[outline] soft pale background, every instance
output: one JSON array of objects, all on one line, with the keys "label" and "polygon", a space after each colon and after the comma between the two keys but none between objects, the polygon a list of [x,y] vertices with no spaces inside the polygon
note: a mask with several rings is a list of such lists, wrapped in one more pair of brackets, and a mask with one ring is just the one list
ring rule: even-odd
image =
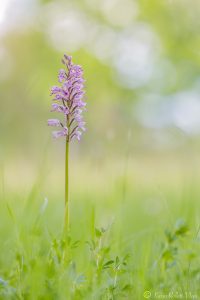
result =
[{"label": "soft pale background", "polygon": [[[46,126],[46,120],[54,115],[49,112],[51,100],[49,96],[50,87],[57,83],[57,71],[61,66],[60,61],[64,52],[72,54],[75,62],[81,64],[85,71],[88,111],[85,115],[87,123],[87,131],[80,143],[76,142],[71,146],[71,193],[97,194],[101,191],[104,195],[117,187],[121,181],[133,186],[150,189],[151,200],[142,199],[159,206],[153,213],[159,215],[161,208],[155,199],[160,197],[159,190],[161,186],[177,187],[180,193],[185,193],[178,186],[199,180],[200,161],[199,157],[200,111],[200,54],[199,19],[200,1],[122,0],[43,1],[29,0],[1,0],[0,9],[0,109],[1,113],[0,124],[0,148],[1,196],[18,192],[19,198],[25,198],[37,185],[37,192],[41,201],[46,197],[51,201],[58,196],[62,199],[64,191],[63,181],[64,171],[64,143],[62,139],[55,141],[51,139],[51,129]],[[147,202],[146,208],[147,213],[152,214]]]}]

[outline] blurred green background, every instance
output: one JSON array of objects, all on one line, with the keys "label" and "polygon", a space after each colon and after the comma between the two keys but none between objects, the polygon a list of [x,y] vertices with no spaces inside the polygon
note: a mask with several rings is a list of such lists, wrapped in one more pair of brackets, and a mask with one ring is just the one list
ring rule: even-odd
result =
[{"label": "blurred green background", "polygon": [[[200,176],[200,0],[57,0],[0,0],[0,217],[0,299],[97,299],[143,299],[144,291],[185,291],[200,294],[199,244]],[[72,55],[74,62],[83,66],[86,83],[87,111],[85,115],[87,130],[80,142],[75,141],[70,144],[70,200],[71,240],[67,245],[61,237],[64,213],[64,167],[65,145],[64,139],[53,140],[51,134],[52,129],[47,126],[47,119],[57,117],[51,110],[50,88],[57,83],[58,70],[62,68],[61,59],[64,53]],[[128,263],[123,263],[127,253],[130,258]]]},{"label": "blurred green background", "polygon": [[198,182],[200,165],[199,153],[200,113],[200,2],[196,0],[88,0],[74,1],[1,0],[0,9],[0,109],[1,113],[0,124],[0,151],[1,193],[2,197],[13,193],[23,200],[35,189],[42,201],[46,197],[51,201],[58,196],[62,199],[64,192],[64,140],[51,140],[51,129],[47,127],[47,119],[54,116],[50,112],[51,100],[49,95],[51,86],[57,84],[57,73],[60,67],[63,53],[73,55],[74,62],[82,65],[85,73],[87,97],[87,111],[85,115],[87,130],[80,143],[76,142],[71,143],[70,165],[71,193],[94,193],[94,199],[101,191],[104,195],[121,184],[125,194],[127,183],[135,189],[150,189],[147,198],[151,197],[149,209],[147,204],[146,214],[159,214],[162,208],[158,206],[153,213],[150,209],[152,199],[159,197],[160,186],[176,187],[181,194],[185,183]]}]

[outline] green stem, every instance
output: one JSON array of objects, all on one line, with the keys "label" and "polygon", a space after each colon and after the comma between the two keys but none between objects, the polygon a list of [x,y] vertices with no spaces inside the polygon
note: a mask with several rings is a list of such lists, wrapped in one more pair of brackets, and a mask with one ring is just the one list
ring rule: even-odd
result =
[{"label": "green stem", "polygon": [[69,142],[67,137],[66,139],[66,145],[65,162],[65,225],[64,223],[65,232],[68,233],[69,229]]}]

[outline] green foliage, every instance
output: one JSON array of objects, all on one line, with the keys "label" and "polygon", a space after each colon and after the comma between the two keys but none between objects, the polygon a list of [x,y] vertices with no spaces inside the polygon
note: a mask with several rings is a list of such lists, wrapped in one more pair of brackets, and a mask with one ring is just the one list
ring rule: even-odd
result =
[{"label": "green foliage", "polygon": [[[140,240],[128,238],[128,244],[123,242],[116,247],[115,238],[118,230],[115,225],[103,227],[89,228],[88,233],[78,239],[74,239],[75,233],[68,237],[58,233],[56,235],[46,230],[45,213],[47,206],[47,199],[36,214],[36,210],[31,212],[37,216],[31,218],[28,223],[22,221],[20,214],[15,213],[13,207],[6,205],[7,217],[15,220],[14,226],[19,227],[7,241],[11,246],[9,252],[6,244],[3,253],[4,261],[0,260],[0,299],[21,299],[53,299],[70,299],[74,300],[85,299],[98,299],[102,300],[121,299],[141,299],[144,291],[149,290],[153,293],[157,291],[164,293],[183,290],[190,291],[195,295],[199,295],[198,283],[200,274],[198,253],[199,249],[199,243],[197,237],[193,238],[194,230],[182,219],[178,219],[170,229],[165,230],[165,240],[162,244],[162,233],[150,242],[152,250],[148,251],[146,235]],[[127,237],[125,230],[122,236]],[[90,232],[96,232],[91,236]],[[162,246],[157,247],[158,243]]]}]

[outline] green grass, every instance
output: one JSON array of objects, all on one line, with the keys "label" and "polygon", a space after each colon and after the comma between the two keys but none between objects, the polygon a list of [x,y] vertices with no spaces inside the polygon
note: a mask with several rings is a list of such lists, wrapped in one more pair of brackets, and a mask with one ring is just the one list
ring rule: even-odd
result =
[{"label": "green grass", "polygon": [[113,185],[98,190],[91,182],[85,189],[80,184],[80,190],[72,187],[71,196],[71,235],[68,239],[62,235],[62,231],[64,214],[62,193],[52,196],[48,194],[49,202],[44,201],[40,194],[40,186],[35,186],[28,197],[21,199],[19,194],[11,194],[3,197],[0,203],[0,299],[53,299],[63,300],[68,299],[144,299],[145,291],[149,291],[151,295],[149,299],[188,299],[200,299],[200,262],[199,223],[198,214],[200,206],[199,202],[200,194],[197,183],[181,182],[157,185],[141,183],[128,176],[125,181],[124,176],[116,176]]}]

